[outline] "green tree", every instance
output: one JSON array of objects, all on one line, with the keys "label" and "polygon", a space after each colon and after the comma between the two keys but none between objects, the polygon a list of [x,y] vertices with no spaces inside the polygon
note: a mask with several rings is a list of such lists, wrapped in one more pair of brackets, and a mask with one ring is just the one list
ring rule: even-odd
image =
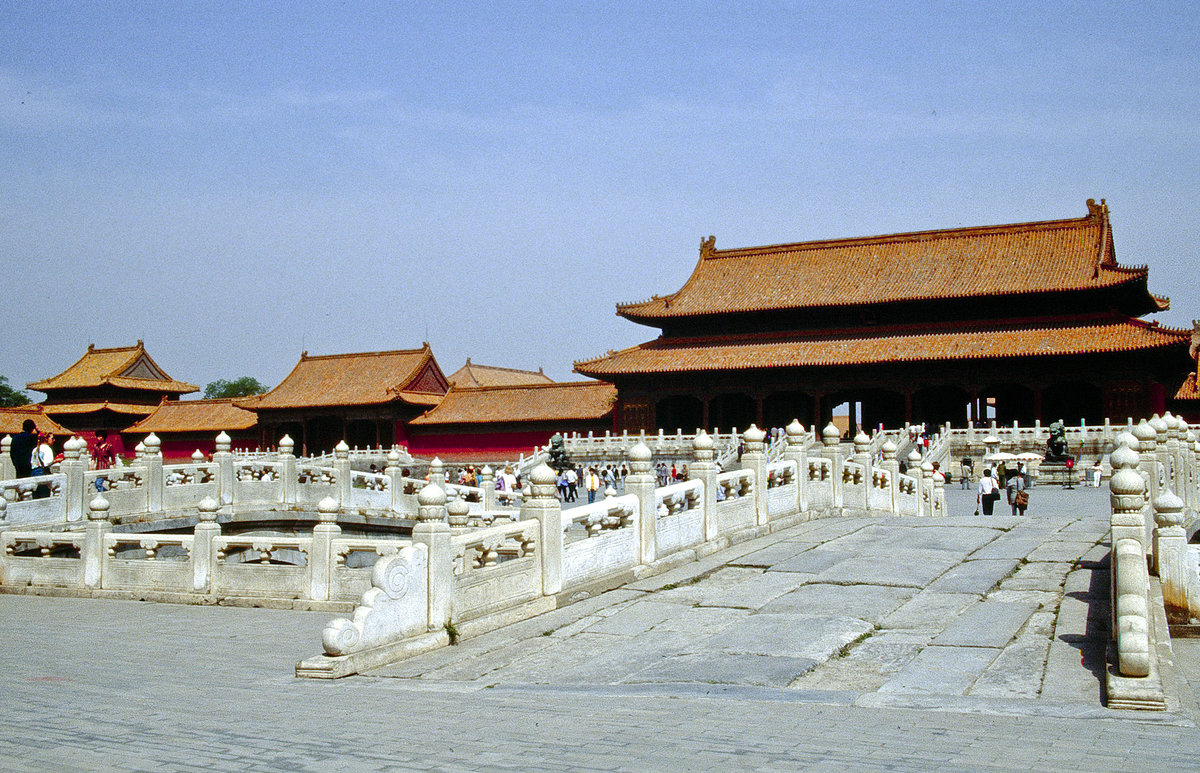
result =
[{"label": "green tree", "polygon": [[0,407],[17,407],[27,405],[31,403],[31,401],[26,393],[11,386],[6,377],[0,375]]},{"label": "green tree", "polygon": [[241,397],[262,394],[268,391],[268,388],[256,379],[249,376],[245,376],[231,380],[220,379],[206,385],[203,398],[210,399]]}]

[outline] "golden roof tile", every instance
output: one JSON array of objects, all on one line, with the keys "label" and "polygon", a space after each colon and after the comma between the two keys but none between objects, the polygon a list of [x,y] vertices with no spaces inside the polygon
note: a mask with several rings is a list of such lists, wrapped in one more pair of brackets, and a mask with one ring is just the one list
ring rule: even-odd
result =
[{"label": "golden roof tile", "polygon": [[662,338],[591,360],[575,362],[575,371],[584,375],[601,378],[632,374],[712,371],[788,367],[816,367],[865,364],[1049,356],[1141,350],[1172,346],[1186,347],[1191,332],[1175,330],[1134,319],[1108,318],[1073,324],[1038,323],[979,326],[972,328],[878,330],[867,336],[861,330],[838,333],[790,333],[677,338]]},{"label": "golden roof tile", "polygon": [[479,424],[517,422],[582,421],[601,419],[610,413],[616,397],[616,388],[611,384],[593,381],[489,387],[452,387],[439,406],[410,422],[415,425]]},{"label": "golden roof tile", "polygon": [[[653,325],[655,320],[702,315],[869,304],[934,299],[984,297],[1107,287],[1146,279],[1147,268],[1118,266],[1112,244],[1107,205],[1088,200],[1089,214],[1084,218],[1006,225],[964,228],[731,249],[717,250],[713,236],[702,242],[701,256],[689,280],[676,293],[636,303],[618,304],[618,315]],[[1154,296],[1149,302],[1162,309],[1168,300]]]},{"label": "golden roof tile", "polygon": [[0,436],[16,434],[22,431],[22,425],[26,419],[33,419],[38,432],[48,432],[58,435],[71,436],[72,432],[55,421],[45,414],[40,404],[6,408],[0,408]]},{"label": "golden roof tile", "polygon": [[330,406],[373,405],[400,402],[422,406],[436,404],[447,389],[447,381],[433,357],[430,347],[426,345],[419,349],[313,356],[303,353],[299,361],[283,382],[264,395],[237,400],[237,405],[248,410],[262,410]]},{"label": "golden roof tile", "polygon": [[164,401],[148,416],[129,428],[128,432],[162,433],[173,432],[217,432],[249,429],[257,425],[257,415],[233,404],[234,398],[221,399],[174,401]]},{"label": "golden roof tile", "polygon": [[189,383],[177,381],[169,377],[146,352],[143,343],[140,339],[134,347],[97,348],[91,343],[86,353],[65,371],[51,378],[27,384],[27,388],[48,392],[58,389],[98,387],[107,384],[129,389],[147,390],[162,393],[176,393],[183,394],[198,391],[198,387]]},{"label": "golden roof tile", "polygon": [[507,386],[554,383],[552,379],[545,375],[541,370],[533,371],[475,364],[468,358],[465,364],[449,376],[450,384],[461,387]]}]

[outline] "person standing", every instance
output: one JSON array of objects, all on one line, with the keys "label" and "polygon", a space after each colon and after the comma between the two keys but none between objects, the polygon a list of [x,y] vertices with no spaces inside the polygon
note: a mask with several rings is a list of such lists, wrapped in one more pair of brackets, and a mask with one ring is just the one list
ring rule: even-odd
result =
[{"label": "person standing", "polygon": [[596,493],[599,489],[600,485],[600,478],[596,471],[595,467],[590,467],[585,476],[585,487],[587,491],[589,504],[595,502]]},{"label": "person standing", "polygon": [[575,468],[567,468],[565,476],[567,487],[567,497],[565,501],[572,502],[577,500],[577,489],[579,481],[579,476]]},{"label": "person standing", "polygon": [[36,425],[32,419],[25,419],[22,425],[22,431],[13,436],[10,447],[10,458],[14,467],[16,478],[30,477],[32,473],[32,457],[38,445],[38,438],[36,432]]},{"label": "person standing", "polygon": [[1021,472],[1017,470],[1009,479],[1006,486],[1007,500],[1010,505],[1012,515],[1017,516],[1024,516],[1028,503],[1028,495],[1026,487],[1025,475]]},{"label": "person standing", "polygon": [[961,471],[962,475],[961,482],[961,488],[965,489],[969,487],[971,478],[973,471],[973,461],[969,455],[963,457],[961,461]]},{"label": "person standing", "polygon": [[[90,450],[93,470],[107,470],[112,468],[115,456],[113,446],[107,439],[107,432],[99,429],[96,433],[96,440]],[[105,477],[96,477],[95,485],[97,492],[103,492],[105,488]]]},{"label": "person standing", "polygon": [[994,504],[999,498],[999,481],[994,477],[991,469],[985,469],[979,483],[977,494],[977,514],[981,504],[983,515],[988,516],[993,515]]},{"label": "person standing", "polygon": [[[33,476],[42,476],[52,474],[52,465],[55,460],[55,456],[52,445],[55,439],[53,434],[47,433],[39,433],[37,446],[31,458],[31,472]],[[33,499],[48,498],[51,492],[50,483],[40,483],[36,488],[33,494]]]}]

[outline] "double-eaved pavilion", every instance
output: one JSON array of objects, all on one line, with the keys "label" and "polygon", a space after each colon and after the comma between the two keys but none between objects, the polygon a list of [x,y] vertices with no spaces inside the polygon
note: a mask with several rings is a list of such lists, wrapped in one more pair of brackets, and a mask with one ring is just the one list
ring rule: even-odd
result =
[{"label": "double-eaved pavilion", "polygon": [[1168,301],[1148,292],[1148,268],[1117,263],[1107,205],[1089,200],[1087,216],[1073,219],[718,250],[713,236],[702,242],[699,262],[682,289],[669,295],[617,306],[619,316],[663,331],[656,340],[575,364],[576,372],[618,385],[617,422],[620,429],[783,426],[793,417],[824,424],[838,404],[860,409],[864,426],[951,422],[960,426],[968,420],[1101,422],[1105,417],[1139,416],[1165,409],[1195,363],[1188,355],[1190,331],[1169,329],[1138,318],[1167,308]]},{"label": "double-eaved pavilion", "polygon": [[343,439],[352,446],[373,447],[407,443],[406,425],[409,421],[440,402],[449,385],[427,343],[418,349],[312,356],[305,352],[284,381],[264,395],[237,400],[234,405],[256,413],[262,446],[273,447],[284,434],[290,435],[302,454],[314,454],[331,450]]},{"label": "double-eaved pavilion", "polygon": [[164,400],[178,400],[181,395],[199,391],[195,385],[171,379],[147,353],[141,339],[133,347],[97,348],[91,343],[86,353],[65,371],[51,378],[27,384],[27,388],[45,392],[46,398],[40,405],[45,415],[74,433],[89,433],[99,430],[119,433],[154,412]]}]

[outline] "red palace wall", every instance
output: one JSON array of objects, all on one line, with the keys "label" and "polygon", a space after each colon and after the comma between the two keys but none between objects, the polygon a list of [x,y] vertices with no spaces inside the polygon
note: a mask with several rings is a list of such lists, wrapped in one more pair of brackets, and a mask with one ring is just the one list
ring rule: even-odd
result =
[{"label": "red palace wall", "polygon": [[417,456],[429,458],[437,456],[445,460],[515,460],[523,454],[530,454],[536,447],[545,445],[556,431],[563,433],[597,431],[602,435],[608,424],[602,423],[595,426],[580,426],[539,429],[514,429],[460,433],[443,432],[424,434],[416,427],[409,427],[407,447],[410,453]]}]

